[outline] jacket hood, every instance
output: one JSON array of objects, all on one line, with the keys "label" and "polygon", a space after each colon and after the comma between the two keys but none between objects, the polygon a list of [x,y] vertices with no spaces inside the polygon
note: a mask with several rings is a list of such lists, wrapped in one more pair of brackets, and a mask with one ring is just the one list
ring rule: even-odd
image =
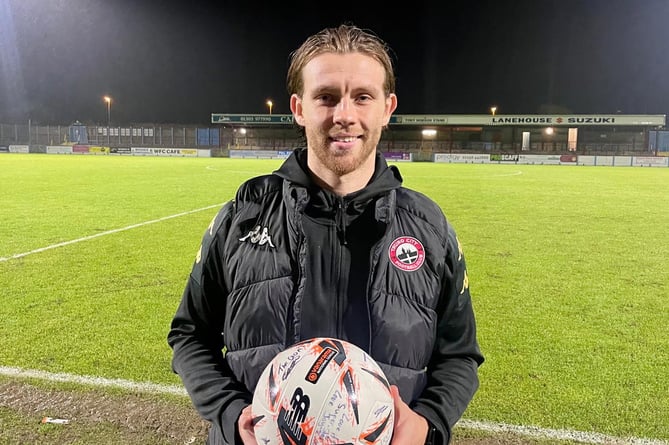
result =
[{"label": "jacket hood", "polygon": [[[366,227],[372,230],[384,230],[373,222],[376,218],[375,205],[370,205],[371,201],[376,200],[390,191],[399,188],[402,183],[402,178],[397,167],[388,165],[381,152],[376,152],[375,171],[368,184],[362,189],[342,197],[329,190],[320,187],[314,182],[307,166],[307,148],[300,148],[295,150],[279,169],[273,173],[284,179],[307,189],[309,198],[304,211],[305,216],[322,224],[335,223],[340,241],[345,245],[348,241],[347,232],[354,222],[358,221],[357,227]],[[368,217],[362,217],[366,212]]]}]

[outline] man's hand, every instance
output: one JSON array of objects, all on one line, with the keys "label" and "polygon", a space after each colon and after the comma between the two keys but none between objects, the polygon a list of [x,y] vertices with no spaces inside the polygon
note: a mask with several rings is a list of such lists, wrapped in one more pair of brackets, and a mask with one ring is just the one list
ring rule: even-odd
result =
[{"label": "man's hand", "polygon": [[[395,385],[391,385],[391,393],[393,397],[395,414],[394,423],[393,437],[391,441],[391,445],[423,445],[427,436],[428,430],[428,423],[423,417],[411,410],[407,404],[403,402]],[[249,405],[243,409],[238,420],[238,431],[244,445],[257,445],[252,424],[252,417],[251,406]]]},{"label": "man's hand", "polygon": [[241,412],[238,421],[238,429],[239,435],[244,445],[257,445],[256,441],[252,422],[253,418],[252,412],[251,405],[247,405]]},{"label": "man's hand", "polygon": [[407,404],[403,402],[399,394],[399,390],[395,385],[391,385],[391,393],[393,397],[395,414],[394,419],[394,427],[393,436],[391,441],[391,445],[423,445],[427,437],[429,427],[426,419],[413,411]]}]

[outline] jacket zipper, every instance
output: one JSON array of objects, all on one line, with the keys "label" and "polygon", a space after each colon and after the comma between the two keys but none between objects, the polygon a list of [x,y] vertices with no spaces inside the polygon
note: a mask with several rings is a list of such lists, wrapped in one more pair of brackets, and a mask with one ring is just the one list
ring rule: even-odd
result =
[{"label": "jacket zipper", "polygon": [[343,318],[344,314],[342,313],[344,305],[340,302],[345,298],[346,288],[348,283],[344,281],[342,276],[343,262],[343,246],[346,245],[346,234],[344,213],[345,209],[344,199],[337,196],[336,205],[336,213],[335,218],[337,239],[340,241],[334,245],[336,264],[337,291],[335,301],[335,309],[337,316],[337,336],[341,337],[343,330]]}]

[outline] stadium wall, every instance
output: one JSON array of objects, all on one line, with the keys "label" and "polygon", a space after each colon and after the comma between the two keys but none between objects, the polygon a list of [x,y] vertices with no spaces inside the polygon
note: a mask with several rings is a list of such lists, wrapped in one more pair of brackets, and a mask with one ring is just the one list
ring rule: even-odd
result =
[{"label": "stadium wall", "polygon": [[[468,154],[458,153],[434,153],[428,160],[413,153],[403,152],[383,152],[386,159],[392,162],[418,162],[425,161],[437,163],[503,164],[532,165],[563,165],[633,167],[669,167],[669,156],[619,156],[597,155],[553,154],[497,154],[475,153]],[[83,145],[63,145],[36,147],[25,145],[11,145],[7,147],[0,147],[0,153],[37,153],[79,155],[111,155],[181,157],[213,157],[210,149],[186,148],[128,147],[127,148]],[[236,159],[285,159],[291,154],[292,150],[240,150],[229,150],[229,157]]]},{"label": "stadium wall", "polygon": [[82,155],[120,155],[143,156],[159,156],[182,157],[211,157],[211,150],[207,149],[185,148],[138,147],[113,147],[86,145],[57,145],[39,146],[17,145],[11,145],[7,147],[0,146],[0,153],[4,152],[9,153],[34,153],[57,154]]},{"label": "stadium wall", "polygon": [[530,155],[508,154],[462,154],[438,153],[434,155],[433,162],[440,163],[478,163],[540,165],[566,165],[599,166],[656,167],[669,167],[669,157],[657,156],[606,156],[584,155]]}]

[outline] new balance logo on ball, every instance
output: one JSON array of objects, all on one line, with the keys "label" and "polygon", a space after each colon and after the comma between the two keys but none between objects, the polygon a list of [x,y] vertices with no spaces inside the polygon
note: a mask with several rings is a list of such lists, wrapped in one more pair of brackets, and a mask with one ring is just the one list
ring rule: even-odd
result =
[{"label": "new balance logo on ball", "polygon": [[293,444],[304,445],[309,437],[305,435],[301,427],[301,423],[305,421],[309,409],[310,403],[309,396],[304,394],[302,388],[297,387],[294,392],[290,402],[291,406],[289,410],[283,407],[281,408],[277,422],[280,433],[284,444],[290,443]]}]

